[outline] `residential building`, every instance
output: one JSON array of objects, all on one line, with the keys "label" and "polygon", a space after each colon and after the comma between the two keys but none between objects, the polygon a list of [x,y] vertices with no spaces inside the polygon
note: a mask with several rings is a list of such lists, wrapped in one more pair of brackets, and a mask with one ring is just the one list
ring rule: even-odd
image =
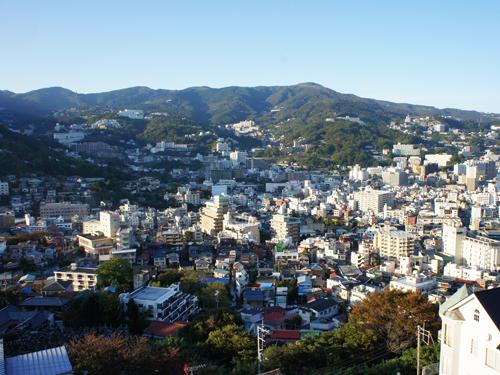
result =
[{"label": "residential building", "polygon": [[500,271],[500,232],[486,231],[475,233],[470,233],[463,239],[462,260],[463,265],[469,267],[477,267],[489,271]]},{"label": "residential building", "polygon": [[9,184],[8,182],[4,182],[0,181],[0,196],[8,196],[9,194]]},{"label": "residential building", "polygon": [[45,203],[40,205],[40,216],[43,218],[58,217],[62,217],[66,220],[72,219],[71,218],[76,215],[81,216],[87,216],[89,213],[89,208],[88,204],[63,202],[58,203]]},{"label": "residential building", "polygon": [[363,212],[368,212],[370,211],[376,214],[382,213],[385,205],[391,206],[393,204],[394,196],[393,192],[378,190],[369,189],[355,193],[355,200],[359,202],[359,209]]},{"label": "residential building", "polygon": [[200,224],[202,232],[212,236],[216,236],[219,232],[223,230],[224,215],[232,209],[231,204],[231,197],[224,195],[216,195],[212,200],[207,202],[205,207],[202,210],[200,220]]},{"label": "residential building", "polygon": [[120,295],[121,302],[125,305],[132,299],[142,311],[146,313],[146,318],[150,320],[158,320],[168,322],[186,321],[198,311],[198,301],[197,297],[180,291],[178,284],[173,284],[167,288],[155,287],[144,287],[136,290],[131,293],[125,293]]},{"label": "residential building", "polygon": [[462,226],[462,222],[459,218],[455,218],[444,221],[442,225],[442,245],[444,254],[453,256],[456,263],[460,264],[462,261],[462,255],[464,239],[466,234],[466,228]]},{"label": "residential building", "polygon": [[60,281],[64,282],[69,281],[72,283],[72,290],[75,291],[90,290],[94,290],[96,286],[97,282],[97,269],[88,267],[79,267],[76,263],[72,263],[70,266],[66,267],[54,272],[55,277],[56,281]]},{"label": "residential building", "polygon": [[274,236],[272,241],[278,242],[282,242],[289,237],[294,244],[298,242],[300,238],[300,220],[296,218],[286,215],[278,213],[273,216],[271,222],[271,229]]},{"label": "residential building", "polygon": [[379,253],[380,257],[398,260],[402,257],[407,257],[413,254],[415,249],[415,234],[385,226],[379,229],[375,233],[374,240],[373,242],[375,251]]}]

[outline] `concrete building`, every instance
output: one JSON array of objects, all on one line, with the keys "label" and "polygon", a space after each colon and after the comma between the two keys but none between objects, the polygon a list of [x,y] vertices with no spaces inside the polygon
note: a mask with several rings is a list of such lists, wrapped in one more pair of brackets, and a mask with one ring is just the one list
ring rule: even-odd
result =
[{"label": "concrete building", "polygon": [[407,276],[394,280],[390,281],[390,289],[398,289],[407,292],[417,292],[426,294],[436,288],[437,284],[436,280],[433,278],[428,278],[422,277],[415,275]]},{"label": "concrete building", "polygon": [[145,287],[138,289],[131,293],[125,293],[120,295],[120,300],[124,306],[132,299],[142,311],[146,313],[146,318],[150,320],[158,320],[168,322],[186,321],[198,311],[198,301],[197,297],[180,291],[178,284],[172,284],[169,288],[151,287]]},{"label": "concrete building", "polygon": [[412,144],[403,144],[397,143],[399,144],[393,145],[392,151],[393,155],[398,156],[419,156],[420,154],[420,148],[419,148]]},{"label": "concrete building", "polygon": [[223,231],[218,234],[228,237],[233,238],[240,242],[247,243],[249,242],[260,243],[260,223],[255,217],[243,214],[241,215],[235,215],[231,211],[224,214],[223,227]]},{"label": "concrete building", "polygon": [[99,216],[100,218],[100,231],[107,237],[115,237],[116,233],[120,227],[120,216],[116,213],[109,211],[101,211]]},{"label": "concrete building", "polygon": [[375,251],[379,253],[380,257],[385,258],[398,260],[402,257],[407,257],[413,254],[415,249],[415,234],[388,227],[384,227],[376,230],[373,242]]},{"label": "concrete building", "polygon": [[219,232],[223,230],[223,223],[225,214],[232,210],[231,203],[231,197],[224,195],[216,195],[212,201],[206,202],[206,205],[202,210],[200,218],[200,224],[202,232],[212,236],[216,236]]},{"label": "concrete building", "polygon": [[469,375],[474,374],[491,375],[500,374],[500,351],[498,347],[500,340],[500,288],[496,288],[477,292],[469,295],[468,289],[464,286],[440,306],[439,312],[442,322],[440,345],[440,354],[439,375]]},{"label": "concrete building", "polygon": [[442,229],[442,239],[443,253],[454,257],[456,263],[460,264],[462,260],[463,243],[466,233],[466,228],[462,226],[462,222],[458,217],[453,219],[449,219],[443,222]]},{"label": "concrete building", "polygon": [[9,184],[8,182],[4,182],[0,181],[0,196],[8,196],[9,194]]},{"label": "concrete building", "polygon": [[289,237],[293,243],[297,243],[300,238],[300,221],[296,218],[282,214],[283,213],[278,213],[272,216],[271,223],[271,228],[273,235],[273,241],[278,242],[282,242]]},{"label": "concrete building", "polygon": [[76,203],[63,202],[59,203],[46,203],[40,205],[40,215],[42,218],[57,217],[61,216],[66,220],[72,219],[71,218],[76,215],[81,216],[85,216],[89,214],[89,208],[88,204]]},{"label": "concrete building", "polygon": [[388,168],[382,172],[382,179],[385,185],[386,184],[392,186],[404,186],[408,184],[408,175],[404,170],[397,168]]},{"label": "concrete building", "polygon": [[491,232],[483,231],[476,234],[470,233],[464,238],[462,253],[462,265],[469,267],[476,267],[488,271],[500,271],[500,232]]},{"label": "concrete building", "polygon": [[70,266],[66,267],[54,272],[55,277],[56,281],[71,281],[73,291],[94,290],[96,286],[97,282],[97,268],[82,267],[78,267],[76,263],[72,263]]},{"label": "concrete building", "polygon": [[386,204],[389,206],[393,205],[394,195],[392,192],[379,190],[368,190],[359,191],[355,195],[355,199],[359,204],[359,209],[363,212],[368,212],[370,211],[376,214],[383,212],[384,206]]},{"label": "concrete building", "polygon": [[144,111],[140,110],[126,109],[118,112],[118,116],[122,117],[126,117],[130,119],[140,120],[144,119]]}]

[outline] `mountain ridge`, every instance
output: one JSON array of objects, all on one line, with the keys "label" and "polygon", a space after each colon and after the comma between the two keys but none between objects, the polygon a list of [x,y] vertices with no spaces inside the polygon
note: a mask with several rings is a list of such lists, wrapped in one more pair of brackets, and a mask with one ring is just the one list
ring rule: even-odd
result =
[{"label": "mountain ridge", "polygon": [[284,86],[231,86],[216,88],[205,86],[196,86],[178,90],[160,89],[153,89],[146,86],[136,86],[103,92],[91,93],[78,93],[63,87],[51,87],[34,90],[24,93],[14,93],[5,90],[0,92],[0,106],[3,110],[18,113],[31,113],[41,115],[71,108],[109,107],[114,109],[131,108],[143,109],[147,111],[176,112],[203,124],[217,125],[249,119],[272,123],[285,121],[290,118],[318,115],[330,116],[345,115],[360,117],[367,122],[380,123],[402,118],[407,115],[451,116],[464,120],[478,120],[491,114],[479,111],[450,108],[438,108],[433,106],[394,102],[362,97],[352,94],[341,93],[313,82],[304,82],[299,84]]}]

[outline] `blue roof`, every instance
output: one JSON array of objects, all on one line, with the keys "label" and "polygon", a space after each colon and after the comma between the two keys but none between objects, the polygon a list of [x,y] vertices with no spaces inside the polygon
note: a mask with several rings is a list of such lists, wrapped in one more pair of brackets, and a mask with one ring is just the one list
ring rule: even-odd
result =
[{"label": "blue roof", "polygon": [[220,278],[208,277],[204,277],[200,279],[201,283],[205,284],[206,285],[218,282],[221,283],[228,284],[229,282],[229,278]]},{"label": "blue roof", "polygon": [[73,372],[72,371],[72,367],[65,347],[63,346],[20,355],[14,357],[6,358],[6,373],[10,375],[53,375]]}]

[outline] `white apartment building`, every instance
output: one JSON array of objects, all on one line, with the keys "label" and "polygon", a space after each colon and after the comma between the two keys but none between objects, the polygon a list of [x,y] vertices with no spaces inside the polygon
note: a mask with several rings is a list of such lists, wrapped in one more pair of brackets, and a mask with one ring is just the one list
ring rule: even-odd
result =
[{"label": "white apartment building", "polygon": [[126,117],[130,119],[143,119],[144,117],[144,111],[140,110],[136,110],[126,109],[118,112],[118,116],[122,117]]},{"label": "white apartment building", "polygon": [[73,291],[94,290],[96,286],[97,282],[97,269],[88,267],[78,267],[76,263],[72,263],[70,266],[66,267],[54,272],[55,277],[56,281],[71,281]]},{"label": "white apartment building", "polygon": [[224,215],[223,226],[223,231],[218,234],[231,238],[235,239],[240,242],[247,243],[249,242],[260,243],[260,223],[255,217],[243,214],[241,215],[235,215],[230,211]]},{"label": "white apartment building", "polygon": [[435,279],[422,277],[415,275],[406,276],[390,282],[390,289],[398,289],[407,292],[416,292],[428,294],[432,290],[436,288],[437,283]]},{"label": "white apartment building", "polygon": [[496,375],[500,373],[500,351],[499,347],[500,337],[500,288],[491,289],[477,292],[469,295],[465,285],[440,306],[439,313],[442,320],[441,337],[440,364],[439,375]]},{"label": "white apartment building", "polygon": [[470,267],[477,267],[487,271],[500,271],[500,233],[496,232],[480,232],[477,234],[470,234],[465,237],[463,242],[462,257],[462,265]]},{"label": "white apartment building", "polygon": [[393,155],[398,156],[419,156],[420,154],[420,148],[412,144],[402,144],[398,143],[398,144],[393,145],[392,151]]},{"label": "white apartment building", "polygon": [[389,227],[383,227],[375,231],[374,241],[373,239],[374,250],[383,258],[395,259],[398,260],[402,257],[407,257],[413,254],[415,249],[415,235],[412,233],[399,230]]},{"label": "white apartment building", "polygon": [[198,311],[198,299],[196,296],[181,292],[178,284],[173,284],[167,288],[155,287],[144,287],[136,290],[131,293],[124,293],[120,295],[120,300],[124,306],[132,299],[138,306],[140,310],[146,313],[146,318],[150,320],[159,320],[169,322],[186,321]]},{"label": "white apartment building", "polygon": [[370,211],[376,214],[383,212],[384,206],[386,204],[389,206],[393,205],[394,195],[392,192],[379,190],[363,190],[365,191],[360,191],[355,194],[355,200],[359,202],[359,209],[363,212],[368,212]]},{"label": "white apartment building", "polygon": [[460,264],[462,262],[463,242],[466,235],[466,228],[462,226],[462,222],[459,218],[455,218],[446,220],[442,225],[442,239],[443,253],[454,257],[456,263]]}]

